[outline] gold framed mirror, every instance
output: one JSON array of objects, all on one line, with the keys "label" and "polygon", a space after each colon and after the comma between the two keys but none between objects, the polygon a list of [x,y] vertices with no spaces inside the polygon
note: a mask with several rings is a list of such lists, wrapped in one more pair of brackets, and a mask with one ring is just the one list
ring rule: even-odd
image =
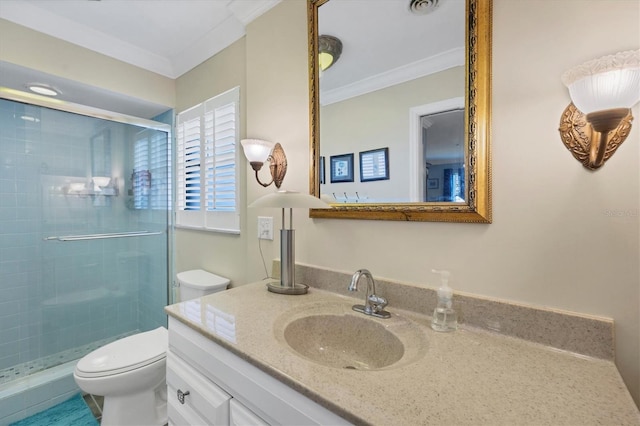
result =
[{"label": "gold framed mirror", "polygon": [[[373,141],[359,133],[360,127],[350,128],[355,119],[340,123],[329,121],[330,117],[346,117],[345,111],[355,111],[352,101],[359,97],[362,105],[362,92],[354,90],[346,94],[345,88],[352,89],[361,83],[354,83],[332,88],[342,64],[352,77],[358,68],[348,68],[348,57],[358,50],[355,44],[334,25],[327,25],[337,13],[341,22],[372,40],[360,23],[376,21],[362,16],[356,0],[308,0],[308,41],[310,84],[310,193],[330,203],[333,209],[310,209],[310,217],[350,219],[488,223],[492,221],[490,128],[491,114],[491,64],[492,0],[452,0],[440,2],[441,10],[435,11],[429,19],[441,19],[445,7],[458,7],[459,47],[447,46],[444,54],[460,58],[458,63],[422,72],[424,77],[443,76],[443,72],[456,73],[460,78],[450,85],[461,93],[438,90],[446,84],[424,90],[424,86],[408,86],[413,97],[408,106],[403,103],[400,114],[404,131],[417,141],[406,142],[403,136],[398,137],[400,145],[384,146],[384,139]],[[428,152],[435,152],[435,143],[419,142],[439,114],[455,110],[460,109],[459,129],[460,139],[457,143],[460,154],[458,166],[432,164]],[[319,38],[322,34],[338,38],[345,37],[330,69],[319,70]],[[380,89],[369,89],[367,96],[375,95],[383,100],[382,119],[369,112],[362,113],[369,122],[382,122],[393,113],[388,109],[396,103],[387,86]],[[402,2],[368,2],[368,4],[402,4],[405,15],[416,4],[425,3],[409,0]],[[340,6],[351,5],[359,9],[356,23]],[[377,22],[378,33],[392,34],[387,22]],[[358,138],[377,145],[352,145]],[[434,112],[434,104],[441,108],[432,116],[420,115],[426,112]],[[428,92],[430,98],[424,100],[414,97]],[[360,69],[376,68],[359,62]],[[389,194],[403,194],[401,198],[392,198]],[[371,155],[383,149],[386,155]],[[403,85],[412,84],[412,80],[406,78]],[[367,98],[364,105],[372,105],[371,99]],[[376,136],[386,131],[375,129]],[[442,22],[448,27],[453,26],[448,22]]]}]

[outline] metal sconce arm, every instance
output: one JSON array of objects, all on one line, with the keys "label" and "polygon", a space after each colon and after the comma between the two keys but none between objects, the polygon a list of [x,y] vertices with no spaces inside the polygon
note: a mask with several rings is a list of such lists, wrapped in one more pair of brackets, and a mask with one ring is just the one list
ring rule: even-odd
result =
[{"label": "metal sconce arm", "polygon": [[277,142],[267,160],[270,164],[269,167],[271,176],[272,178],[270,182],[264,184],[260,179],[258,173],[264,164],[260,162],[250,162],[251,167],[255,172],[255,176],[258,183],[264,187],[267,187],[273,183],[275,183],[276,187],[280,188],[286,174],[287,168],[287,159],[282,146]]}]

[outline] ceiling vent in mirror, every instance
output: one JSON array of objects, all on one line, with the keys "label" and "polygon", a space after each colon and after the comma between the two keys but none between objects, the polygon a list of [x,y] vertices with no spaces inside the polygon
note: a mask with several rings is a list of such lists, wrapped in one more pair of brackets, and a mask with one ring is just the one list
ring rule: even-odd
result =
[{"label": "ceiling vent in mirror", "polygon": [[439,6],[444,0],[410,0],[409,10],[413,13],[419,15],[423,15],[431,13],[436,10]]}]

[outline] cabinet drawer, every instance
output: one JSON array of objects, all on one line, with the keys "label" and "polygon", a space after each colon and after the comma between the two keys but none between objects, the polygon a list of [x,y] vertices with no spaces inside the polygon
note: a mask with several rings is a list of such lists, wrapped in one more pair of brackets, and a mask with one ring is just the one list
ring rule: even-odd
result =
[{"label": "cabinet drawer", "polygon": [[[219,387],[192,368],[176,355],[168,350],[167,357],[167,378],[169,409],[170,417],[172,412],[172,407],[179,407],[195,411],[199,417],[205,420],[207,425],[227,425],[229,421],[229,401],[231,397]],[[183,394],[183,403],[180,402],[179,391]]]},{"label": "cabinet drawer", "polygon": [[268,423],[267,423],[250,410],[235,399],[230,400],[230,426],[268,426]]},{"label": "cabinet drawer", "polygon": [[207,426],[208,422],[203,419],[193,410],[189,407],[181,404],[173,399],[168,402],[168,426]]}]

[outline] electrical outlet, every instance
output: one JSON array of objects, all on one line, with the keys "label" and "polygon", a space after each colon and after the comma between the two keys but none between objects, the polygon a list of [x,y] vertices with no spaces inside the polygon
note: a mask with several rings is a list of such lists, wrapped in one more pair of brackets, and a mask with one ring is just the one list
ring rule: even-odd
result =
[{"label": "electrical outlet", "polygon": [[258,217],[258,238],[261,239],[273,240],[273,217]]}]

